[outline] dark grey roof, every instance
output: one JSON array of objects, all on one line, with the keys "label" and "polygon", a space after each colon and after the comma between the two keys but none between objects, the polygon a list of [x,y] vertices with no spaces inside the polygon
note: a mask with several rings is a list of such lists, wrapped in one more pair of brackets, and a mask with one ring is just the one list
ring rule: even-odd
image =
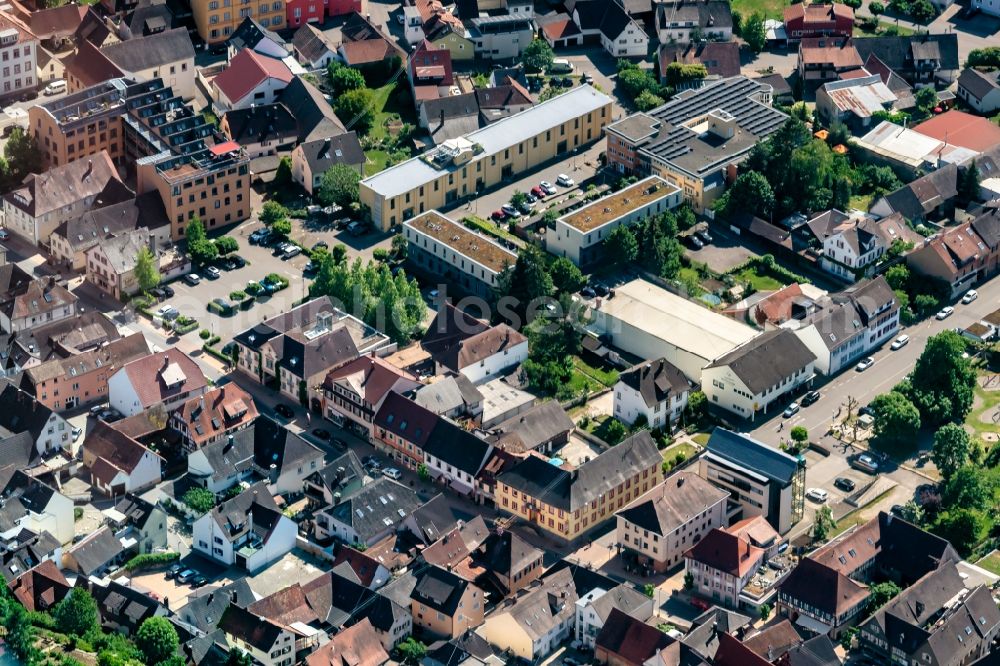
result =
[{"label": "dark grey roof", "polygon": [[93,209],[76,218],[63,223],[56,228],[55,233],[65,238],[75,251],[84,251],[97,244],[109,236],[121,234],[136,229],[141,225],[150,229],[156,229],[170,224],[158,192],[147,192],[127,201]]},{"label": "dark grey roof", "polygon": [[446,570],[436,566],[432,566],[417,576],[417,582],[411,593],[411,599],[427,606],[435,611],[443,613],[448,617],[452,617],[457,613],[459,604],[466,589],[471,584]]},{"label": "dark grey roof", "polygon": [[263,28],[254,18],[246,17],[243,21],[232,34],[227,42],[227,46],[237,51],[247,48],[253,49],[265,38],[269,39],[279,45],[286,46],[285,40],[276,33],[270,30]]},{"label": "dark grey roof", "polygon": [[960,66],[958,47],[958,33],[929,34],[923,33],[914,36],[894,36],[859,38],[853,40],[854,46],[860,57],[862,62],[867,61],[868,57],[873,54],[889,68],[903,74],[914,71],[914,56],[940,60],[940,70],[958,70]]},{"label": "dark grey roof", "polygon": [[574,7],[574,15],[579,17],[578,27],[583,31],[599,30],[605,37],[612,41],[617,40],[629,23],[634,21],[619,0],[582,0],[577,2]]},{"label": "dark grey roof", "polygon": [[320,61],[328,52],[336,53],[336,47],[326,36],[324,32],[307,22],[300,27],[293,35],[292,43],[295,50],[301,57],[305,58],[308,64],[314,64]]},{"label": "dark grey roof", "polygon": [[16,526],[29,510],[39,515],[45,513],[52,498],[58,493],[53,487],[29,475],[22,470],[12,465],[8,465],[0,469],[0,497],[3,501],[3,506],[0,510],[0,532],[6,531]]},{"label": "dark grey roof", "polygon": [[565,559],[561,559],[543,573],[542,579],[548,578],[565,569],[569,570],[578,596],[583,596],[592,590],[598,587],[609,590],[618,585],[617,581],[599,572]]},{"label": "dark grey roof", "polygon": [[390,631],[402,617],[409,615],[409,600],[403,606],[387,596],[375,592],[360,584],[333,572],[329,572],[302,586],[310,606],[320,614],[326,614],[324,621],[335,629],[353,625],[367,618],[376,630],[384,633]]},{"label": "dark grey roof", "polygon": [[745,344],[714,361],[708,368],[728,367],[743,383],[752,394],[756,395],[780,384],[815,361],[816,357],[792,331],[785,329],[778,329],[763,333]]},{"label": "dark grey roof", "polygon": [[119,624],[134,630],[138,628],[145,620],[156,615],[161,606],[159,602],[143,591],[126,586],[112,580],[105,586],[93,583],[89,586],[91,594],[97,603],[99,612],[104,621]]},{"label": "dark grey roof", "polygon": [[959,170],[955,164],[948,164],[917,179],[884,196],[892,211],[901,213],[905,219],[912,220],[921,218],[956,196]]},{"label": "dark grey roof", "polygon": [[782,663],[788,666],[841,666],[843,662],[835,651],[835,646],[827,635],[820,634],[792,647],[786,654]]},{"label": "dark grey roof", "polygon": [[1000,242],[1000,212],[996,209],[992,209],[975,218],[971,223],[973,230],[983,239],[984,243],[992,249],[996,249]]},{"label": "dark grey roof", "polygon": [[358,167],[365,163],[365,155],[356,133],[354,130],[345,133],[317,139],[299,144],[303,155],[313,174],[321,173],[337,164],[343,164],[354,167]]},{"label": "dark grey roof", "polygon": [[492,440],[497,447],[512,452],[526,452],[556,440],[565,439],[575,426],[558,401],[548,400],[532,407],[528,410],[504,421],[489,430]]},{"label": "dark grey roof", "polygon": [[267,541],[271,531],[283,516],[264,482],[258,482],[246,489],[238,495],[218,505],[212,510],[211,515],[230,542],[234,542],[252,531],[261,541]]},{"label": "dark grey roof", "polygon": [[255,105],[248,108],[226,111],[223,119],[228,129],[229,137],[241,144],[270,141],[282,144],[294,141],[298,135],[298,123],[289,110],[282,104],[268,104],[266,105]]},{"label": "dark grey roof", "polygon": [[325,487],[332,493],[341,492],[353,483],[362,484],[365,475],[363,467],[357,456],[351,449],[347,452],[331,460],[326,466],[310,475],[306,479]]},{"label": "dark grey roof", "polygon": [[694,517],[728,497],[728,493],[719,489],[693,472],[679,471],[669,477],[625,508],[618,512],[618,516],[641,528],[662,536],[670,534],[684,526]]},{"label": "dark grey roof", "polygon": [[657,3],[656,25],[658,29],[665,29],[668,17],[673,23],[697,25],[703,33],[734,28],[730,3],[726,0],[674,0],[673,2]]},{"label": "dark grey roof", "polygon": [[134,9],[127,19],[128,28],[131,34],[131,39],[137,39],[155,32],[175,27],[176,22],[173,14],[166,0],[138,0]]},{"label": "dark grey roof", "polygon": [[101,49],[107,58],[125,71],[138,71],[154,68],[189,59],[193,61],[195,52],[188,30],[184,28],[176,28],[143,37],[120,42],[106,46]]},{"label": "dark grey roof", "polygon": [[87,536],[84,540],[70,548],[68,552],[76,562],[77,571],[85,576],[98,575],[103,574],[105,569],[123,550],[121,542],[117,539],[109,528],[105,526]]},{"label": "dark grey roof", "polygon": [[185,605],[179,613],[183,620],[203,631],[210,632],[215,629],[226,609],[232,604],[244,608],[254,602],[256,598],[245,577],[237,577],[234,581],[222,587],[216,587],[204,588],[196,591],[189,596]]},{"label": "dark grey roof", "polygon": [[658,404],[667,400],[672,396],[678,396],[690,390],[690,383],[678,369],[663,358],[643,362],[620,374],[619,380],[632,389],[640,393],[646,406],[651,408]]},{"label": "dark grey roof", "polygon": [[206,445],[199,449],[207,460],[212,470],[212,479],[217,480],[223,480],[248,471],[254,467],[254,427],[242,429],[223,439]]},{"label": "dark grey roof", "polygon": [[300,76],[295,76],[281,92],[278,99],[292,114],[299,121],[299,142],[333,136],[346,132],[343,124],[334,112],[330,104],[319,90]]},{"label": "dark grey roof", "polygon": [[0,468],[10,465],[17,469],[29,469],[37,464],[42,460],[31,432],[23,431],[0,439]]},{"label": "dark grey roof", "polygon": [[148,520],[158,514],[162,517],[165,523],[165,514],[158,506],[151,503],[132,493],[128,493],[114,506],[115,510],[126,516],[129,525],[132,525],[140,529],[144,529]]},{"label": "dark grey roof", "polygon": [[692,621],[692,627],[689,631],[681,640],[682,644],[688,647],[695,653],[705,659],[712,660],[719,646],[719,634],[724,633],[736,635],[750,625],[751,618],[718,606],[714,606]]},{"label": "dark grey roof", "polygon": [[[5,581],[9,583],[37,565],[48,559],[59,562],[57,555],[63,545],[47,531],[36,533],[26,528],[22,528],[3,541],[0,550],[0,573]],[[7,525],[5,521],[0,521],[3,525],[5,531],[15,526]]]},{"label": "dark grey roof", "polygon": [[5,382],[0,393],[0,405],[5,406],[0,411],[0,436],[7,437],[20,432],[29,432],[35,441],[42,435],[52,414],[52,410],[27,393],[10,383]]},{"label": "dark grey roof", "polygon": [[260,470],[268,470],[273,464],[280,474],[284,470],[302,466],[304,463],[314,460],[322,461],[324,456],[322,451],[295,433],[266,416],[260,416],[254,423],[252,427],[245,430],[252,430],[254,445],[254,459]]},{"label": "dark grey roof", "polygon": [[961,73],[958,79],[958,86],[965,89],[974,97],[981,100],[991,92],[1000,88],[1000,82],[998,82],[998,75],[996,71],[986,72],[982,72],[973,68],[966,68]]},{"label": "dark grey roof", "polygon": [[439,418],[423,448],[425,453],[434,457],[453,467],[474,477],[481,469],[493,446],[461,427],[443,418]]},{"label": "dark grey roof", "polygon": [[474,92],[442,97],[436,99],[426,100],[423,105],[431,132],[442,118],[442,112],[444,120],[462,117],[478,117],[479,109],[478,98]]},{"label": "dark grey roof", "polygon": [[438,494],[418,508],[413,511],[413,521],[421,532],[413,535],[429,545],[458,526],[460,522],[468,521],[472,516],[456,509],[454,504],[442,495]]},{"label": "dark grey roof", "polygon": [[225,609],[218,627],[227,634],[236,638],[264,652],[269,652],[283,632],[282,628],[265,618],[260,617],[237,605],[231,605]]},{"label": "dark grey roof", "polygon": [[799,462],[791,456],[751,438],[747,435],[718,427],[712,432],[707,445],[707,453],[730,463],[735,466],[751,471],[768,479],[784,484],[789,484],[799,467]]},{"label": "dark grey roof", "polygon": [[346,328],[342,327],[311,340],[294,335],[285,335],[284,340],[283,351],[280,362],[281,366],[297,378],[306,379],[328,371],[358,357],[358,350],[350,333]]},{"label": "dark grey roof", "polygon": [[343,524],[350,526],[357,534],[360,541],[366,543],[375,536],[384,532],[392,526],[398,527],[401,522],[418,508],[422,502],[415,492],[409,488],[381,476],[371,483],[364,486],[353,494],[344,499],[337,505],[325,510],[332,518]]}]

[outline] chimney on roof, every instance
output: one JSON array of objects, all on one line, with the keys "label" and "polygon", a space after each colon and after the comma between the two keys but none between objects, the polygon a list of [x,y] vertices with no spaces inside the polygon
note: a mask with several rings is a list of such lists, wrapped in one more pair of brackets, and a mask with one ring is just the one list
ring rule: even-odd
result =
[{"label": "chimney on roof", "polygon": [[169,355],[166,353],[164,353],[163,365],[163,369],[164,369],[168,366],[170,362]]}]

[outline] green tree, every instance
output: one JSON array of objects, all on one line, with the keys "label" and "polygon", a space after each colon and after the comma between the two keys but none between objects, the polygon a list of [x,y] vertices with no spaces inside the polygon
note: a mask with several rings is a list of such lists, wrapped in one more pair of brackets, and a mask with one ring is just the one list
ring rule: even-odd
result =
[{"label": "green tree", "polygon": [[927,86],[917,90],[914,96],[916,107],[922,117],[926,117],[930,115],[932,111],[938,103],[938,96],[933,86]]},{"label": "green tree", "polygon": [[202,241],[207,239],[204,224],[197,216],[188,222],[185,229],[185,236],[189,244],[192,242]]},{"label": "green tree", "polygon": [[877,17],[885,13],[885,7],[883,3],[876,0],[869,4],[868,8],[870,12],[873,16]]},{"label": "green tree", "polygon": [[872,585],[869,589],[869,596],[866,608],[863,615],[867,616],[870,615],[882,607],[897,596],[901,592],[901,588],[892,580]]},{"label": "green tree", "polygon": [[920,525],[924,519],[924,511],[922,507],[914,501],[911,500],[904,504],[899,514],[902,519],[915,525]]},{"label": "green tree", "polygon": [[618,225],[608,236],[604,242],[604,249],[609,262],[618,265],[634,261],[638,255],[638,244],[634,234],[631,229],[626,225]]},{"label": "green tree", "polygon": [[239,251],[239,244],[236,239],[227,235],[218,237],[213,241],[220,256],[235,253]]},{"label": "green tree", "polygon": [[910,9],[909,14],[916,22],[926,24],[933,20],[936,16],[937,12],[933,5],[927,0],[914,0],[910,5]]},{"label": "green tree", "polygon": [[740,35],[754,53],[759,53],[763,50],[766,43],[766,30],[763,15],[758,12],[755,12],[745,19],[742,24]]},{"label": "green tree", "polygon": [[[278,202],[271,200],[264,202],[258,216],[260,221],[264,224],[268,226],[281,219],[287,218],[288,214],[288,210]],[[189,238],[190,241],[190,233]]]},{"label": "green tree", "polygon": [[548,71],[552,66],[555,56],[554,52],[550,45],[544,40],[535,38],[522,51],[521,61],[525,66],[528,71],[537,72]]},{"label": "green tree", "polygon": [[28,133],[19,127],[16,127],[8,139],[4,147],[4,154],[11,179],[16,183],[21,182],[29,173],[41,173],[43,168],[43,158],[36,139],[34,135]]},{"label": "green tree", "polygon": [[375,107],[376,103],[374,94],[370,89],[360,88],[345,93],[336,98],[335,107],[337,116],[343,120],[349,128],[357,130],[359,134],[366,134],[372,127],[375,117]]},{"label": "green tree", "polygon": [[623,91],[626,95],[634,100],[645,92],[650,92],[655,95],[659,90],[659,86],[650,72],[635,67],[631,67],[619,71],[617,81],[617,87]]},{"label": "green tree", "polygon": [[523,192],[519,190],[515,190],[511,197],[510,202],[515,208],[519,208],[523,206],[528,203],[528,196]]},{"label": "green tree", "polygon": [[365,88],[366,85],[364,77],[358,69],[346,66],[341,63],[333,60],[328,66],[327,71],[332,96],[335,98],[345,93],[353,90]]},{"label": "green tree", "polygon": [[360,175],[356,170],[345,164],[335,164],[323,174],[317,193],[318,200],[324,205],[337,204],[345,209],[358,200]]},{"label": "green tree", "polygon": [[172,623],[166,617],[150,617],[145,620],[136,632],[135,639],[136,647],[143,653],[147,666],[154,666],[168,659],[177,653],[179,645],[179,637]]},{"label": "green tree", "polygon": [[285,217],[274,222],[271,226],[271,231],[281,238],[288,238],[292,230],[291,221]]},{"label": "green tree", "polygon": [[204,488],[198,487],[192,487],[183,494],[181,501],[197,513],[204,514],[213,509],[216,503],[216,497],[212,492]]},{"label": "green tree", "polygon": [[347,258],[347,246],[339,242],[330,249],[330,258],[334,265],[340,265],[345,263]]},{"label": "green tree", "polygon": [[823,506],[816,510],[812,533],[813,540],[817,542],[825,542],[835,525],[832,515],[831,509],[827,506]]},{"label": "green tree", "polygon": [[687,64],[679,62],[673,62],[668,64],[663,73],[663,77],[668,85],[676,87],[689,82],[706,78],[708,74],[707,70],[704,64],[699,63],[691,64]]},{"label": "green tree", "polygon": [[963,557],[969,555],[975,546],[984,539],[988,530],[989,521],[977,511],[966,508],[954,508],[942,513],[932,527],[931,531],[950,542]]},{"label": "green tree", "polygon": [[634,102],[637,110],[644,112],[654,109],[663,105],[665,101],[663,98],[655,94],[649,90],[644,90],[635,98]]},{"label": "green tree", "polygon": [[391,251],[393,256],[399,261],[403,261],[407,258],[408,252],[408,242],[403,234],[397,234],[392,238],[391,245]]},{"label": "green tree", "polygon": [[968,465],[958,469],[942,486],[942,503],[947,508],[964,508],[974,510],[982,510],[987,508],[992,499],[993,491],[985,473],[977,467]]},{"label": "green tree", "polygon": [[66,597],[55,606],[52,613],[57,628],[60,632],[71,635],[81,636],[98,626],[98,610],[96,602],[85,588],[74,587]]},{"label": "green tree", "polygon": [[683,586],[686,591],[692,590],[694,586],[694,576],[689,572],[685,572],[683,582]]},{"label": "green tree", "polygon": [[970,51],[966,63],[966,67],[1000,68],[1000,47],[985,47],[987,48],[974,49]]},{"label": "green tree", "polygon": [[417,467],[418,476],[421,480],[426,482],[430,480],[430,474],[429,469],[426,464],[422,463]]},{"label": "green tree", "polygon": [[756,171],[745,171],[739,175],[730,188],[716,201],[715,209],[726,217],[730,217],[741,212],[748,212],[766,219],[770,218],[775,206],[775,195],[771,185],[763,175]]},{"label": "green tree", "polygon": [[653,583],[648,583],[644,585],[643,590],[644,593],[647,597],[652,598],[654,597],[656,591],[656,587]]},{"label": "green tree", "polygon": [[932,459],[945,480],[949,479],[956,471],[968,462],[971,449],[971,442],[968,434],[961,425],[953,423],[947,423],[939,428],[934,436],[932,452]]},{"label": "green tree", "polygon": [[759,617],[762,622],[767,622],[771,614],[772,610],[771,605],[767,603],[763,603],[759,608]]},{"label": "green tree", "polygon": [[424,644],[410,636],[404,641],[398,645],[396,649],[400,658],[404,664],[419,664],[425,656],[427,649]]},{"label": "green tree", "polygon": [[293,181],[292,172],[292,162],[290,156],[285,155],[280,159],[273,182],[273,184],[277,191],[284,191],[287,187],[291,186]]},{"label": "green tree", "polygon": [[881,446],[913,445],[921,424],[920,413],[910,400],[904,395],[896,391],[878,395],[870,404],[875,419],[874,426],[875,443]]},{"label": "green tree", "polygon": [[686,423],[696,425],[703,422],[707,418],[708,414],[707,408],[708,404],[707,398],[703,392],[699,390],[690,392],[687,405],[684,411],[684,418]]},{"label": "green tree", "polygon": [[145,246],[141,248],[136,257],[134,272],[139,287],[145,294],[155,287],[161,282],[161,276],[154,255],[148,247]]},{"label": "green tree", "polygon": [[498,277],[498,294],[501,298],[498,310],[499,314],[515,327],[523,325],[527,320],[528,306],[540,298],[549,296],[553,289],[553,282],[548,270],[546,255],[536,246],[530,244],[520,252],[514,265],[506,268]]},{"label": "green tree", "polygon": [[621,421],[616,418],[612,417],[605,427],[604,434],[604,438],[607,443],[613,446],[624,440],[628,433],[628,429]]},{"label": "green tree", "polygon": [[911,378],[911,398],[919,410],[924,423],[936,427],[949,421],[963,423],[972,406],[976,381],[976,373],[969,360],[963,357],[965,346],[963,338],[956,332],[948,330],[929,338],[922,353],[917,360]]},{"label": "green tree", "polygon": [[808,429],[802,426],[796,426],[791,429],[790,434],[791,438],[800,446],[806,444],[809,438]]},{"label": "green tree", "polygon": [[586,283],[586,279],[578,267],[565,257],[559,257],[554,260],[548,269],[555,289],[559,292],[566,292],[571,293],[581,290]]},{"label": "green tree", "polygon": [[958,195],[961,200],[966,203],[978,201],[980,198],[980,193],[981,173],[978,167],[975,158],[970,163],[970,164],[961,170],[958,186]]}]

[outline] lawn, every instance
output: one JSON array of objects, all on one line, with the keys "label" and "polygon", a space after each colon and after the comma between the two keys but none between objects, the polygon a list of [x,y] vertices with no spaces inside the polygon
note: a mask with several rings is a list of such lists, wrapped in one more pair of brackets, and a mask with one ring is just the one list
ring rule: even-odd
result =
[{"label": "lawn", "polygon": [[966,419],[966,425],[980,436],[989,433],[995,433],[1000,432],[1000,424],[994,423],[992,419],[993,415],[1000,407],[1000,389],[994,390],[986,390],[982,388],[984,374],[980,373],[977,377],[977,383],[975,389],[975,399],[974,406]]},{"label": "lawn", "polygon": [[573,362],[576,369],[583,374],[607,387],[612,387],[617,383],[619,375],[618,370],[602,370],[591,366],[578,357],[574,357]]},{"label": "lawn", "polygon": [[860,195],[854,195],[850,197],[849,208],[867,212],[875,195],[871,194],[864,195],[858,194]]},{"label": "lawn", "polygon": [[682,267],[679,272],[677,278],[684,286],[690,290],[694,290],[694,293],[689,293],[690,297],[695,298],[701,295],[705,291],[700,285],[701,281],[701,277],[695,269],[688,267]]},{"label": "lawn", "polygon": [[388,135],[384,124],[393,116],[399,116],[402,122],[414,125],[416,121],[415,113],[412,106],[408,89],[397,81],[397,82],[374,89],[374,98],[375,118],[368,136],[374,139],[385,139]]},{"label": "lawn", "polygon": [[732,0],[731,7],[733,11],[737,11],[745,18],[754,13],[761,13],[767,18],[781,19],[783,16],[783,11],[785,7],[790,5],[791,3],[785,0]]},{"label": "lawn", "polygon": [[756,292],[767,291],[775,291],[780,289],[786,285],[777,279],[769,275],[763,275],[756,266],[751,266],[734,275],[737,281],[748,283]]},{"label": "lawn", "polygon": [[879,27],[875,30],[868,30],[863,22],[861,24],[855,25],[854,34],[857,37],[864,37],[887,36],[886,29],[893,28],[897,36],[909,36],[914,34],[913,30],[904,26],[897,26],[893,23],[886,21],[879,21]]},{"label": "lawn", "polygon": [[1000,552],[994,550],[975,564],[995,574],[1000,575]]},{"label": "lawn", "polygon": [[364,165],[364,175],[367,177],[384,170],[388,165],[389,155],[386,151],[378,150],[370,150],[365,152],[366,157],[368,161]]},{"label": "lawn", "polygon": [[686,442],[680,442],[663,449],[662,453],[664,460],[673,462],[680,453],[684,456],[684,460],[691,460],[698,452],[697,448]]},{"label": "lawn", "polygon": [[710,438],[710,433],[697,433],[691,437],[694,442],[703,447],[707,446],[707,444]]}]

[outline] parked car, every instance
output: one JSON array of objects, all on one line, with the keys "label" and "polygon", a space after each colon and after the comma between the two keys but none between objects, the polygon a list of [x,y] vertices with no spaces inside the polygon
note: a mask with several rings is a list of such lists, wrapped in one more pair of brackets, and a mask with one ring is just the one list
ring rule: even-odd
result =
[{"label": "parked car", "polygon": [[266,229],[262,228],[254,231],[249,235],[248,240],[251,244],[256,244],[262,241],[270,232]]},{"label": "parked car", "polygon": [[851,466],[860,470],[872,473],[876,473],[879,467],[878,464],[873,457],[868,454],[860,454],[850,462]]},{"label": "parked car", "polygon": [[312,246],[311,251],[315,251],[319,249],[329,249],[328,243],[324,241],[319,241]]},{"label": "parked car", "polygon": [[165,292],[159,287],[155,287],[149,291],[150,294],[159,300],[163,300],[166,296]]},{"label": "parked car", "polygon": [[561,86],[565,88],[573,87],[574,81],[572,77],[567,76],[561,81]]},{"label": "parked car", "polygon": [[792,402],[784,411],[782,415],[784,419],[785,418],[789,418],[793,416],[800,411],[800,405],[796,402]]},{"label": "parked car", "polygon": [[939,311],[935,316],[937,320],[943,320],[951,316],[954,312],[954,308],[951,306],[946,306]]},{"label": "parked car", "polygon": [[89,411],[90,416],[96,417],[103,411],[107,408],[107,404],[99,404],[91,407]]},{"label": "parked car", "polygon": [[519,212],[525,215],[529,215],[534,212],[534,205],[532,201],[524,200],[517,208]]},{"label": "parked car", "polygon": [[837,477],[834,482],[834,486],[843,491],[848,492],[852,492],[856,489],[856,485],[854,481],[846,477]]},{"label": "parked car", "polygon": [[974,290],[968,290],[961,300],[962,304],[968,304],[972,302],[978,298],[978,293]]},{"label": "parked car", "polygon": [[875,362],[872,357],[866,357],[859,362],[855,367],[856,371],[862,372],[868,369],[873,366]]},{"label": "parked car", "polygon": [[183,565],[179,564],[175,564],[170,566],[165,573],[165,578],[169,580],[174,578],[181,573],[184,569]]},{"label": "parked car", "polygon": [[179,573],[176,577],[177,582],[183,584],[187,584],[193,580],[198,574],[197,572],[191,569],[186,569]]},{"label": "parked car", "polygon": [[171,298],[175,296],[175,292],[171,286],[167,285],[163,285],[161,288],[167,298]]},{"label": "parked car", "polygon": [[210,279],[214,279],[212,280],[218,279],[221,275],[219,269],[214,266],[208,266],[205,270],[206,276]]},{"label": "parked car", "polygon": [[286,248],[282,255],[282,259],[286,260],[295,257],[301,253],[301,249],[297,246],[292,245],[291,247],[286,247]]},{"label": "parked car", "polygon": [[585,286],[580,292],[581,295],[588,298],[592,298],[596,296],[596,292],[593,288],[589,286]]},{"label": "parked car", "polygon": [[547,192],[540,186],[536,186],[531,189],[531,194],[535,196],[538,200],[543,199],[547,196]]},{"label": "parked car", "polygon": [[608,287],[601,283],[595,283],[593,286],[594,290],[598,296],[604,297],[609,295],[610,291]]},{"label": "parked car", "polygon": [[76,443],[83,433],[82,429],[78,427],[73,427],[71,433],[72,431],[72,441]]},{"label": "parked car", "polygon": [[539,185],[542,190],[548,195],[553,195],[558,192],[557,188],[547,181],[542,180]]},{"label": "parked car", "polygon": [[277,404],[274,409],[275,413],[284,418],[289,419],[293,417],[294,413],[292,409],[288,406],[284,404]]},{"label": "parked car", "polygon": [[490,216],[494,221],[501,222],[505,220],[507,216],[503,210],[496,210]]},{"label": "parked car", "polygon": [[858,411],[859,416],[865,415],[874,417],[874,411],[869,404],[865,406],[860,408]]},{"label": "parked car", "polygon": [[328,441],[332,438],[330,432],[324,429],[320,428],[316,428],[312,430],[313,436],[323,441]]},{"label": "parked car", "polygon": [[810,405],[818,401],[821,396],[820,391],[812,390],[804,395],[800,402],[801,406],[805,407]]},{"label": "parked car", "polygon": [[156,314],[160,316],[160,317],[164,317],[168,314],[175,310],[174,306],[167,304],[162,305],[156,310]]},{"label": "parked car", "polygon": [[575,181],[566,174],[560,174],[557,176],[556,183],[563,187],[575,187]]},{"label": "parked car", "polygon": [[382,471],[383,476],[397,481],[401,479],[402,475],[398,469],[394,468],[388,468]]},{"label": "parked car", "polygon": [[697,235],[693,234],[686,236],[689,244],[693,249],[698,250],[704,248],[704,243],[699,239]]},{"label": "parked car", "polygon": [[701,229],[696,232],[696,234],[701,241],[706,244],[709,244],[713,242],[713,238],[707,229]]},{"label": "parked car", "polygon": [[201,277],[197,274],[193,273],[188,273],[183,278],[186,283],[192,286],[198,285],[201,281]]},{"label": "parked car", "polygon": [[589,72],[585,72],[581,78],[582,83],[591,84],[594,80],[592,74]]},{"label": "parked car", "polygon": [[828,497],[828,491],[818,488],[809,488],[806,493],[806,497],[811,500],[818,503],[823,503],[827,501]]},{"label": "parked car", "polygon": [[905,334],[899,336],[894,340],[890,346],[890,349],[894,351],[900,349],[908,344],[909,340],[909,336]]},{"label": "parked car", "polygon": [[520,217],[521,213],[512,205],[508,203],[503,205],[501,209],[506,216],[510,217],[515,219]]},{"label": "parked car", "polygon": [[891,514],[898,517],[902,517],[904,510],[904,506],[899,504],[894,504],[890,509]]},{"label": "parked car", "polygon": [[49,96],[59,94],[65,92],[67,89],[67,82],[63,79],[58,79],[51,82],[44,88],[43,93],[44,95]]},{"label": "parked car", "polygon": [[198,588],[202,587],[207,584],[208,580],[204,575],[199,574],[192,578],[190,583],[192,588]]}]

